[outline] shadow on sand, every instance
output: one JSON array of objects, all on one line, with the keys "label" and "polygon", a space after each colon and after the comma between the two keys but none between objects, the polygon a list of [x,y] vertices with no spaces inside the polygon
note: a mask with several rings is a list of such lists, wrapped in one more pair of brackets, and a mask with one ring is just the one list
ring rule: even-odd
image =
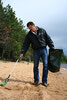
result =
[{"label": "shadow on sand", "polygon": [[[9,79],[9,81],[17,82],[21,82],[27,84],[28,83],[32,85],[34,84],[30,81],[19,80]],[[5,81],[4,80],[6,79],[3,79],[1,76],[0,79],[1,81]]]}]

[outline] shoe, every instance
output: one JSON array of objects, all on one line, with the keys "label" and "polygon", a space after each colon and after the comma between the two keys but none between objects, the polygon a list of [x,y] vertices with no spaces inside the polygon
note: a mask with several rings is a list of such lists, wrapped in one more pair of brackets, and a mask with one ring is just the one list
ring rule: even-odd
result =
[{"label": "shoe", "polygon": [[40,83],[38,82],[34,82],[34,86],[35,84],[36,86]]},{"label": "shoe", "polygon": [[47,87],[47,83],[42,83],[43,86]]}]

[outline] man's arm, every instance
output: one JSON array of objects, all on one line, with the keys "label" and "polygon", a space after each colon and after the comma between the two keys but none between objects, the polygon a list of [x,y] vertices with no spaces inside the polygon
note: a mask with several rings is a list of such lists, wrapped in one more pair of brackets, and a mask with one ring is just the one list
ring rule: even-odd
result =
[{"label": "man's arm", "polygon": [[46,40],[47,44],[50,48],[51,49],[55,49],[54,44],[52,40],[45,30],[44,29]]}]

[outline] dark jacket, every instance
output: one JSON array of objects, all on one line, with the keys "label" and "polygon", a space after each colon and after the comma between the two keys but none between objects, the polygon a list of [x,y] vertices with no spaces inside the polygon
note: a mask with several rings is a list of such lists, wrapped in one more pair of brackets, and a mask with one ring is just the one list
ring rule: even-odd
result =
[{"label": "dark jacket", "polygon": [[27,51],[30,44],[31,44],[32,48],[35,50],[43,48],[46,48],[47,44],[51,49],[55,47],[54,46],[53,42],[50,37],[46,32],[44,29],[38,27],[37,34],[35,34],[30,31],[27,33],[29,34],[27,34],[22,47],[22,48],[21,52],[24,56],[26,52]]}]

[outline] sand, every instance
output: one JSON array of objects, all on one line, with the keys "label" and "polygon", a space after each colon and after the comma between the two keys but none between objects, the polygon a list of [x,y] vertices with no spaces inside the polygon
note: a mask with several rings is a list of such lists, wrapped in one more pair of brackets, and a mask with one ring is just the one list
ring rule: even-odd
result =
[{"label": "sand", "polygon": [[[16,67],[10,78],[10,80],[6,85],[2,87],[0,85],[0,100],[67,100],[67,71],[63,70],[60,70],[60,71],[56,73],[51,73],[49,70],[48,77],[48,87],[42,86],[41,81],[42,83],[42,66],[41,62],[39,65],[39,69],[40,79],[39,84],[38,86],[34,86],[33,83],[34,82],[33,75],[33,63],[21,62],[19,62],[16,66]],[[0,84],[9,74],[9,73],[12,69],[15,63],[16,62],[6,62],[0,61]]]}]

